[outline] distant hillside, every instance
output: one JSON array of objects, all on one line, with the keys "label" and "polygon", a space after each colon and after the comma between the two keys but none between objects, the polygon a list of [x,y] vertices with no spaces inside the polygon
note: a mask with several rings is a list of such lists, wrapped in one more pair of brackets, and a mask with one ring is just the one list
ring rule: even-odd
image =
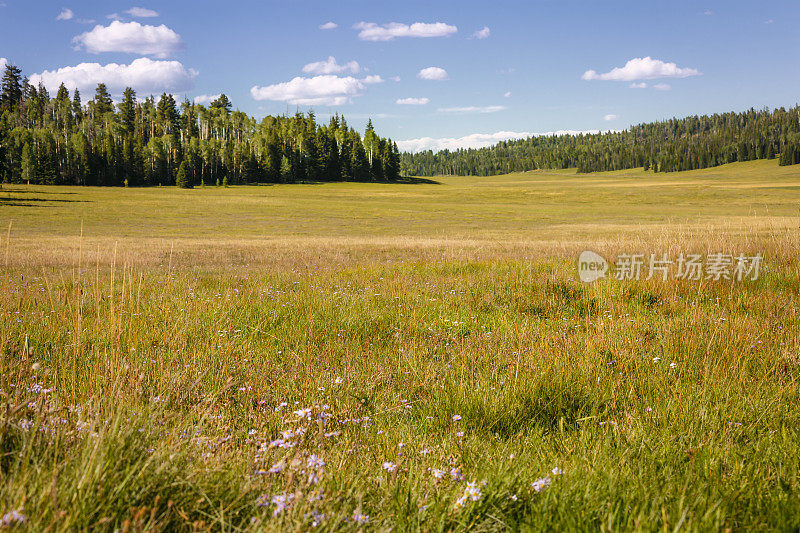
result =
[{"label": "distant hillside", "polygon": [[428,151],[412,154],[402,153],[401,167],[407,175],[492,175],[539,169],[577,168],[579,172],[611,171],[640,167],[658,172],[668,172],[700,169],[735,162],[779,157],[781,166],[800,163],[800,106],[789,109],[761,110],[690,117],[637,125],[624,132],[527,138],[523,140],[501,142],[489,148],[434,152]]}]

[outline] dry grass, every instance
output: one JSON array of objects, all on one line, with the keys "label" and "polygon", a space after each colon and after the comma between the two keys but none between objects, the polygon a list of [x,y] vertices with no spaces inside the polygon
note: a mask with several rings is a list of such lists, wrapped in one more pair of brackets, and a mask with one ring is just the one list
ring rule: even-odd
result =
[{"label": "dry grass", "polygon": [[[41,207],[3,205],[2,216],[14,220],[0,291],[0,391],[4,405],[0,421],[0,512],[21,511],[30,530],[358,530],[556,530],[574,529],[641,530],[798,529],[800,357],[800,247],[794,174],[759,163],[685,176],[643,177],[634,173],[594,176],[525,175],[444,180],[438,185],[320,185],[184,191],[20,188],[0,193]],[[767,260],[758,282],[600,282],[589,286],[576,281],[575,256],[587,247],[611,257],[621,252],[762,252]],[[538,492],[533,483],[547,475],[552,483]],[[283,495],[290,503],[283,511],[271,498]],[[80,201],[49,204],[62,193]]]}]

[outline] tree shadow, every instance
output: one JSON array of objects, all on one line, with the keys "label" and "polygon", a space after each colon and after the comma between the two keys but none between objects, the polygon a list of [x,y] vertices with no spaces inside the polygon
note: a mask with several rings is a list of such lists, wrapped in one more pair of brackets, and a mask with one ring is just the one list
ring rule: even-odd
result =
[{"label": "tree shadow", "polygon": [[407,176],[399,179],[389,183],[406,184],[418,184],[437,185],[441,185],[441,182],[428,178]]},{"label": "tree shadow", "polygon": [[[4,197],[0,196],[0,206],[31,207],[53,207],[55,206],[45,204],[54,203],[86,203],[89,201],[83,200],[55,199],[34,197],[30,198],[26,198]],[[0,191],[0,195],[8,190],[4,191]]]},{"label": "tree shadow", "polygon": [[42,193],[50,195],[74,195],[79,194],[75,192],[61,191],[52,191],[48,190],[46,191],[25,189],[13,188],[9,188],[7,184],[3,184],[0,188],[0,194],[5,193],[14,193],[25,194]]}]

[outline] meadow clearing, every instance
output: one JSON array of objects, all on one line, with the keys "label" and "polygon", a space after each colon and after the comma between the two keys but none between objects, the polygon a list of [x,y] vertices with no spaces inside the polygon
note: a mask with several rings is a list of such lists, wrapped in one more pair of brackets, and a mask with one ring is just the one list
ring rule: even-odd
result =
[{"label": "meadow clearing", "polygon": [[[8,526],[32,530],[321,530],[796,530],[800,527],[800,170],[765,160],[690,172],[653,175],[640,170],[579,175],[572,171],[540,172],[481,178],[448,177],[397,184],[337,183],[216,188],[93,188],[4,185],[0,193],[0,401],[0,512]],[[762,275],[755,281],[602,280],[588,285],[577,280],[576,259],[587,248],[610,258],[621,253],[762,253]]]}]

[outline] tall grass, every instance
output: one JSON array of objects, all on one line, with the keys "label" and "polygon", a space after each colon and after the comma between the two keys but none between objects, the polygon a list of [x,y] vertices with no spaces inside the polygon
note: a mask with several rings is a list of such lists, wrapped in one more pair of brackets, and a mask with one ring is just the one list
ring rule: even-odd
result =
[{"label": "tall grass", "polygon": [[[574,265],[566,258],[547,261],[456,261],[357,266],[328,270],[188,269],[84,265],[81,270],[5,270],[0,301],[2,420],[0,506],[23,513],[31,530],[298,529],[514,529],[794,529],[800,526],[797,510],[800,349],[797,343],[800,305],[796,260],[781,257],[760,280],[748,283],[602,282],[588,286],[575,281]],[[475,483],[480,496],[457,507],[469,481]],[[547,475],[552,482],[538,493],[531,484]],[[281,494],[289,502],[286,508],[271,501]]]}]

